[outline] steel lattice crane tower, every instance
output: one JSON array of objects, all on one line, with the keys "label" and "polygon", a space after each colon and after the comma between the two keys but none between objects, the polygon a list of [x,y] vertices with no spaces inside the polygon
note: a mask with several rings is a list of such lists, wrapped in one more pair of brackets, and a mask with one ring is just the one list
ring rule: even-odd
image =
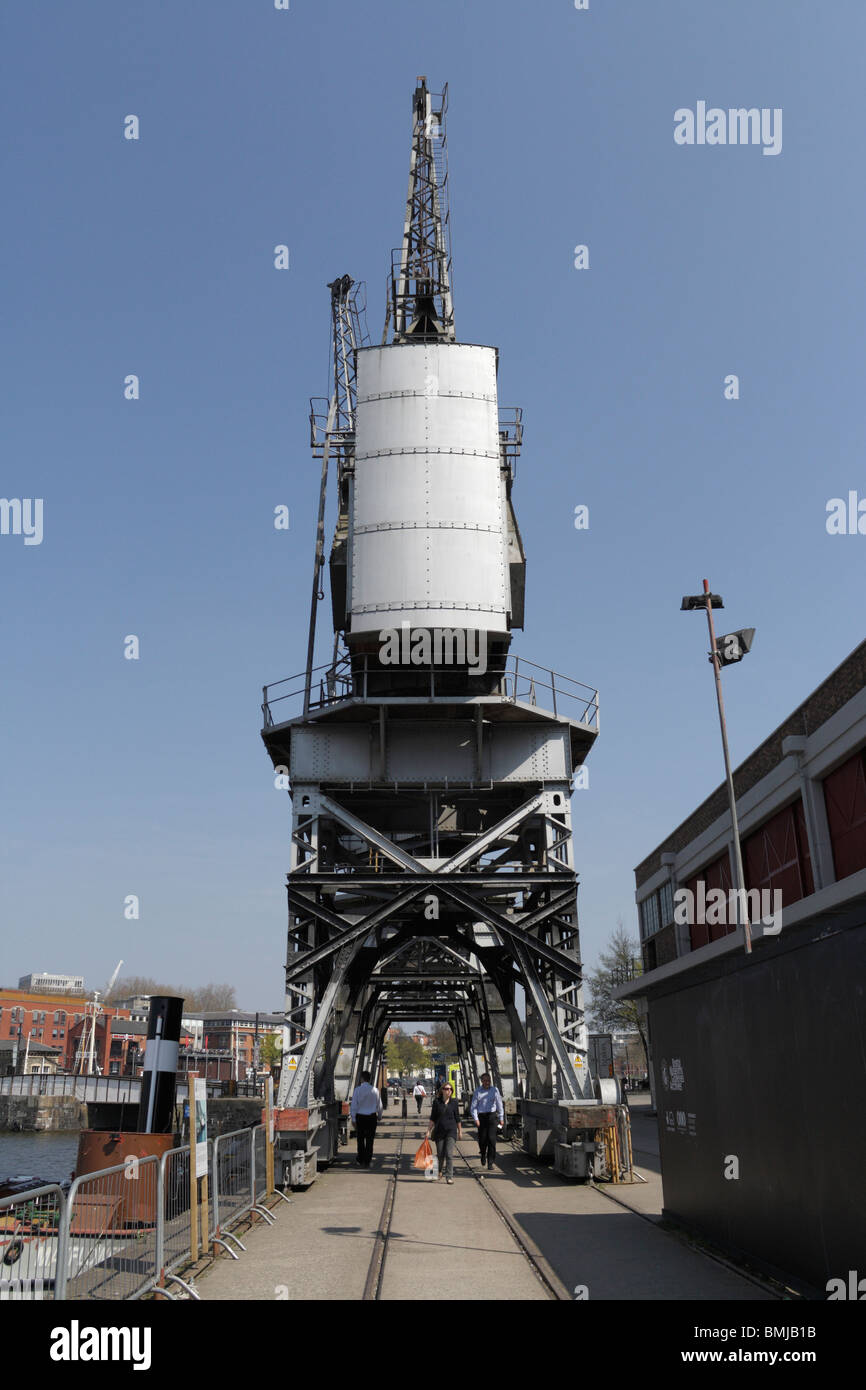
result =
[{"label": "steel lattice crane tower", "polygon": [[[588,1073],[570,810],[572,776],[593,745],[598,729],[598,692],[510,654],[512,631],[523,626],[525,556],[511,498],[522,440],[521,411],[500,409],[497,391],[498,349],[456,340],[452,298],[445,120],[448,90],[435,96],[421,77],[413,94],[409,184],[402,244],[392,255],[383,343],[371,347],[363,332],[359,289],[347,275],[330,284],[334,380],[327,408],[313,404],[311,441],[322,468],[307,670],[265,690],[263,739],[276,769],[288,777],[292,800],[285,1046],[278,1098],[278,1159],[284,1181],[305,1182],[333,1155],[357,1073],[381,1062],[388,1025],[400,1019],[446,1020],[454,1030],[467,1089],[489,1068],[509,1103],[517,1102],[529,1151],[550,1152],[553,1135],[585,1137],[588,1112],[613,1098]],[[337,517],[329,563],[335,651],[323,668],[313,666],[317,607],[323,596],[325,501],[329,471],[337,476]]]}]

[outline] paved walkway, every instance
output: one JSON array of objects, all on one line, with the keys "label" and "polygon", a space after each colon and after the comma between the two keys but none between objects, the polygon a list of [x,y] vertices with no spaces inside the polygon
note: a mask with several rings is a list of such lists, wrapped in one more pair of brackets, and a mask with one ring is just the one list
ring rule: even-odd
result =
[{"label": "paved walkway", "polygon": [[[469,1172],[480,1167],[474,1139],[463,1138],[453,1186],[429,1181],[410,1164],[426,1128],[427,1105],[421,1118],[385,1119],[379,1129],[372,1168],[363,1171],[354,1165],[354,1144],[341,1150],[337,1160],[306,1192],[293,1194],[292,1205],[278,1204],[274,1227],[258,1226],[242,1237],[248,1249],[238,1263],[222,1256],[197,1279],[202,1300],[275,1299],[359,1300],[362,1296],[403,1124],[405,1136],[380,1297],[386,1301],[497,1300],[546,1300],[547,1293],[507,1227]],[[654,1225],[662,1210],[655,1123],[638,1100],[632,1111],[635,1165],[648,1182],[595,1189],[566,1181],[508,1144],[499,1150],[499,1167],[485,1180],[520,1229],[528,1235],[570,1292],[583,1285],[589,1299],[750,1301],[772,1298],[756,1285],[687,1246],[681,1240]]]}]

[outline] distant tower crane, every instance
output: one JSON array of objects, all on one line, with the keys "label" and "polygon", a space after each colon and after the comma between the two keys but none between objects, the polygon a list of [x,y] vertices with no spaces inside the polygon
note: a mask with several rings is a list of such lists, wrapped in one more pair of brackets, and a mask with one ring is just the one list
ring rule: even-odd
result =
[{"label": "distant tower crane", "polygon": [[[99,1001],[100,990],[95,990],[92,999],[85,1004],[85,1019],[77,1053],[74,1071],[78,1074],[94,1075],[95,1069],[95,1048],[97,1024],[100,1016],[104,1014],[104,1007]],[[119,960],[111,977],[102,993],[106,1000],[113,988],[123,962]]]}]

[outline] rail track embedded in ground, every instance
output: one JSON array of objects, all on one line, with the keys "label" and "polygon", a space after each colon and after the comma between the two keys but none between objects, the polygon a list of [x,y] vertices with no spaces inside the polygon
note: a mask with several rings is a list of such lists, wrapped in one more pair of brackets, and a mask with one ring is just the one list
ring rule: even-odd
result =
[{"label": "rail track embedded in ground", "polygon": [[361,1301],[375,1301],[379,1299],[383,1280],[388,1243],[404,1142],[406,1135],[406,1122],[404,1121],[399,1136],[397,1148],[394,1158],[394,1167],[389,1180],[378,1228],[375,1236],[374,1247]]},{"label": "rail track embedded in ground", "polygon": [[[550,1299],[556,1301],[572,1301],[572,1296],[533,1242],[520,1228],[491,1190],[484,1175],[473,1169],[466,1155],[458,1145],[456,1151],[470,1176],[475,1180],[503,1223],[507,1228],[512,1239]],[[404,1121],[400,1134],[375,1239],[362,1297],[362,1301],[378,1301],[381,1296],[388,1253],[391,1227],[408,1123]]]}]

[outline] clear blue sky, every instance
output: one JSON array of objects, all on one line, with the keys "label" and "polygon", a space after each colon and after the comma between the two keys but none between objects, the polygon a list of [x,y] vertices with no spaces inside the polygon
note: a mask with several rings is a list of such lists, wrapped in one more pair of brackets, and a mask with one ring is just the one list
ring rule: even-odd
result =
[{"label": "clear blue sky", "polygon": [[[756,627],[753,654],[725,676],[733,756],[740,761],[863,637],[865,536],[828,536],[826,500],[866,486],[863,443],[864,185],[863,59],[866,7],[858,0],[821,5],[790,0],[596,0],[582,13],[569,0],[295,1],[282,13],[268,0],[6,1],[3,17],[4,367],[2,496],[44,498],[43,544],[2,535],[2,983],[38,968],[81,971],[98,986],[123,956],[125,973],[235,981],[243,1007],[281,1004],[290,810],[258,738],[260,687],[303,665],[318,475],[308,451],[307,397],[327,392],[328,280],[345,271],[369,284],[371,334],[381,335],[386,267],[403,225],[411,91],[418,72],[448,89],[457,336],[501,348],[500,400],[525,407],[525,447],[514,497],[528,556],[527,623],[516,650],[601,689],[601,734],[573,805],[584,955],[591,965],[620,917],[635,928],[633,866],[721,780],[721,759],[703,619],[677,611],[705,575],[726,599],[725,628]],[[699,102],[783,109],[783,151],[674,144],[674,110]],[[140,895],[141,921],[123,920],[125,895]],[[273,269],[274,244],[289,244],[291,270]],[[122,399],[126,374],[140,375],[141,400]],[[574,244],[590,245],[590,270],[573,269]],[[272,529],[277,504],[291,507],[291,531]],[[740,401],[723,399],[725,374],[740,375]],[[125,115],[140,116],[141,140],[123,140]],[[141,660],[123,660],[125,635],[140,636]],[[571,524],[577,503],[591,508],[587,533]]]}]

